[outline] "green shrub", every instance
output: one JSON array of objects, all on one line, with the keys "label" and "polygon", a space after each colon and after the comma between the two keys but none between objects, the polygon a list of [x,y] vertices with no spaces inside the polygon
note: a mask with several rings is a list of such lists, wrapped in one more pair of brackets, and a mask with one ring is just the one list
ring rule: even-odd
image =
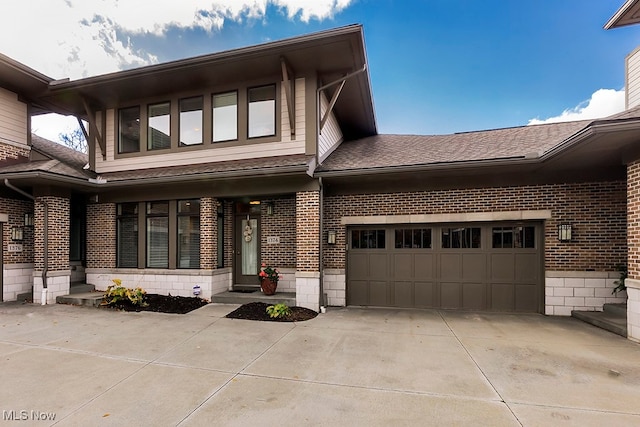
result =
[{"label": "green shrub", "polygon": [[623,265],[618,267],[618,270],[620,274],[620,279],[613,282],[617,286],[612,290],[612,294],[617,294],[617,292],[625,291],[626,290],[626,286],[625,281],[627,279],[628,275],[628,271],[627,266]]},{"label": "green shrub", "polygon": [[109,305],[130,304],[134,306],[140,306],[142,307],[147,306],[146,300],[146,291],[139,287],[133,289],[122,286],[122,281],[119,279],[112,279],[113,285],[108,286],[105,293],[103,303],[105,305]]},{"label": "green shrub", "polygon": [[266,309],[267,314],[272,318],[281,318],[289,316],[291,313],[291,309],[287,305],[283,303],[273,305],[269,306]]}]

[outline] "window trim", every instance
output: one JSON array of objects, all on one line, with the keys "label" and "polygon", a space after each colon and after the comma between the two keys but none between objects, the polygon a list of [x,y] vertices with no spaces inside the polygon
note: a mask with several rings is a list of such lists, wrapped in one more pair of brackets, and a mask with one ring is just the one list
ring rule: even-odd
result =
[{"label": "window trim", "polygon": [[[137,157],[179,153],[194,150],[204,150],[214,148],[221,148],[253,145],[267,143],[279,142],[282,138],[282,83],[279,75],[253,81],[242,84],[208,87],[200,91],[192,91],[178,92],[169,96],[160,96],[141,99],[121,104],[106,110],[107,118],[112,110],[114,115],[113,128],[115,137],[109,143],[114,144],[114,160]],[[275,85],[275,135],[248,138],[248,92],[249,88],[261,87]],[[238,134],[236,140],[213,142],[212,115],[212,95],[217,94],[237,91],[238,112]],[[203,96],[203,144],[179,145],[179,100],[193,97]],[[171,148],[147,150],[147,128],[148,124],[147,109],[149,105],[168,101],[171,103]],[[140,114],[140,135],[138,151],[122,153],[118,151],[119,141],[119,109],[138,107]]]},{"label": "window trim", "polygon": [[[187,147],[195,147],[204,145],[205,141],[205,110],[204,112],[205,104],[204,95],[196,95],[192,96],[180,97],[177,102],[178,102],[178,116],[177,118],[178,122],[177,137],[178,141],[177,143],[180,150],[181,151]],[[182,114],[183,112],[181,108],[182,102],[188,100],[195,99],[200,97],[201,101],[201,123],[200,142],[193,144],[186,144],[182,143],[181,139],[182,123]]]},{"label": "window trim", "polygon": [[[201,198],[195,198],[193,199],[180,199],[176,201],[175,216],[176,214],[176,228],[175,230],[176,246],[175,256],[176,268],[181,270],[190,269],[200,269],[201,263],[201,218],[202,220],[201,211]],[[198,218],[198,254],[197,267],[180,267],[180,256],[179,227],[179,218],[184,217],[189,218],[196,217]],[[180,202],[189,202],[198,201],[198,212],[196,213],[191,212],[187,213],[180,213],[179,210]],[[171,254],[169,254],[170,258]]]},{"label": "window trim", "polygon": [[[264,138],[268,138],[276,136],[278,133],[278,122],[277,118],[278,114],[278,86],[274,83],[272,84],[268,84],[255,86],[251,86],[246,88],[246,109],[247,113],[246,122],[246,136],[247,140],[254,140]],[[274,134],[259,135],[253,137],[249,136],[249,131],[250,125],[249,118],[249,106],[251,102],[250,99],[249,94],[252,90],[266,88],[269,87],[274,87],[274,116],[273,120],[274,124]]]},{"label": "window trim", "polygon": [[[136,202],[124,202],[122,203],[116,203],[115,210],[116,208],[115,216],[116,222],[115,226],[116,230],[116,255],[115,260],[116,268],[139,268],[140,264],[140,203]],[[138,229],[137,231],[135,259],[135,266],[128,266],[124,267],[120,265],[120,242],[118,228],[119,220],[122,218],[132,218],[134,219]],[[118,212],[120,206],[126,204],[136,205],[138,210],[137,214],[127,215],[119,215]]]},{"label": "window trim", "polygon": [[[240,133],[240,102],[239,89],[230,90],[219,92],[211,93],[210,98],[211,96],[211,144],[216,146],[220,146],[220,144],[231,142],[235,142],[239,141]],[[235,92],[236,96],[236,137],[233,139],[229,139],[221,140],[217,141],[213,139],[214,135],[214,116],[213,112],[215,107],[214,106],[213,100],[215,96],[220,95],[230,94]]]}]

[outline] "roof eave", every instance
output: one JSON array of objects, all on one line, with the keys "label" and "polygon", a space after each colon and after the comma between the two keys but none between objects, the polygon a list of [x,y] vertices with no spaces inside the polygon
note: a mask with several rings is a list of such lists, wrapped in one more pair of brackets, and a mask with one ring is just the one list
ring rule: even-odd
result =
[{"label": "roof eave", "polygon": [[629,13],[634,5],[639,0],[627,0],[616,12],[605,24],[604,27],[605,30],[631,25],[638,22],[633,22],[621,23],[625,17],[626,14]]}]

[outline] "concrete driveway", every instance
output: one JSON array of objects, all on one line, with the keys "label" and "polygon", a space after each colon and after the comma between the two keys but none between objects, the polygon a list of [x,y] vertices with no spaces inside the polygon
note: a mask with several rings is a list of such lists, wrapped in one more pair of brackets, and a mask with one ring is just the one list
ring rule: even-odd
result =
[{"label": "concrete driveway", "polygon": [[528,315],[488,314],[433,311],[344,308],[331,310],[311,321],[296,324],[231,320],[223,317],[237,306],[212,304],[187,315],[127,313],[81,307],[0,304],[0,425],[225,425],[417,425],[564,426],[640,426],[640,345],[573,319]]}]

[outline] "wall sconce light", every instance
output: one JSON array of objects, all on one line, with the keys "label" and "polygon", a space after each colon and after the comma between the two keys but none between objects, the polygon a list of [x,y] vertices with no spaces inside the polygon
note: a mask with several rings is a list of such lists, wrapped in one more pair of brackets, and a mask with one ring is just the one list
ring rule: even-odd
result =
[{"label": "wall sconce light", "polygon": [[14,241],[22,241],[23,239],[23,228],[21,227],[12,227],[11,230],[11,239]]},{"label": "wall sconce light", "polygon": [[568,242],[572,240],[572,225],[570,224],[562,224],[558,225],[558,240],[561,242]]},{"label": "wall sconce light", "polygon": [[32,212],[28,212],[24,214],[24,226],[27,227],[32,227],[34,224],[34,215]]},{"label": "wall sconce light", "polygon": [[270,202],[266,204],[266,215],[269,216],[273,216],[274,214],[274,203],[272,202]]},{"label": "wall sconce light", "polygon": [[327,243],[331,245],[335,245],[336,243],[336,232],[334,231],[328,231],[327,234]]}]

